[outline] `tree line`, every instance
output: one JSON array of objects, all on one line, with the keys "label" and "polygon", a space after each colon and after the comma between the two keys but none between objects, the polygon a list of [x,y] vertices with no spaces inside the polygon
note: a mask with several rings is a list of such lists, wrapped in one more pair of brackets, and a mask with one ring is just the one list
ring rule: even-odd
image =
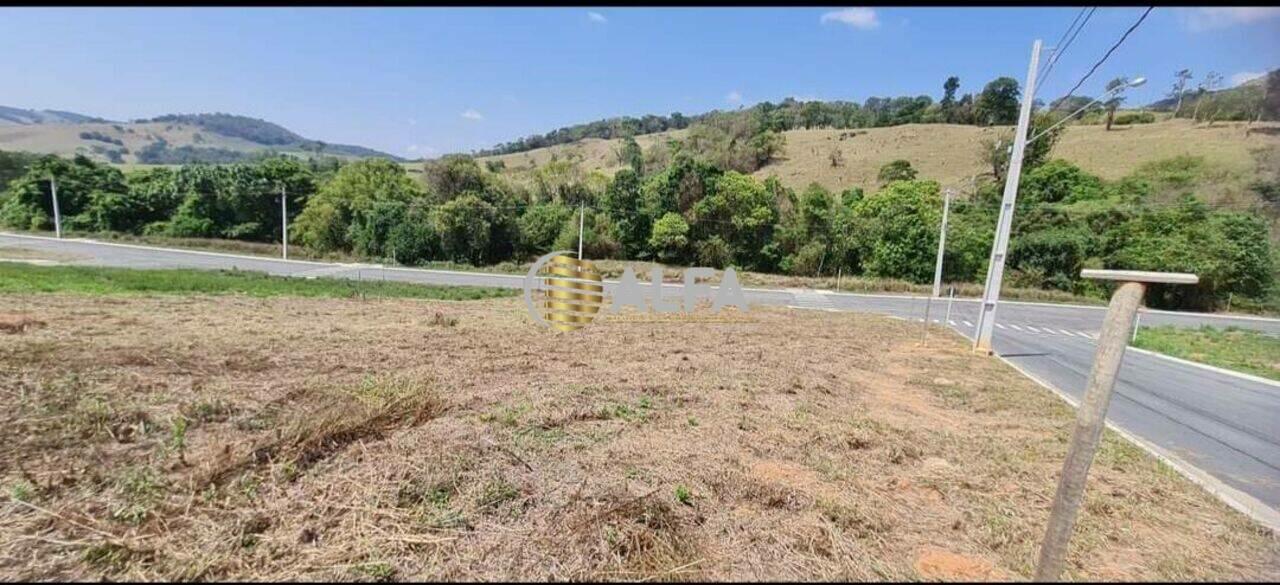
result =
[{"label": "tree line", "polygon": [[[579,211],[583,213],[585,256],[805,275],[861,275],[926,283],[932,278],[942,202],[939,182],[919,177],[908,161],[893,161],[882,170],[880,187],[870,194],[856,187],[834,192],[816,184],[796,191],[773,177],[761,180],[731,167],[679,140],[662,165],[646,164],[643,153],[611,177],[563,162],[545,165],[529,183],[516,183],[467,156],[457,155],[424,163],[417,178],[401,165],[382,158],[324,165],[284,156],[231,165],[198,164],[124,172],[85,158],[0,156],[0,175],[8,181],[0,201],[0,222],[13,229],[52,229],[49,177],[55,177],[65,229],[271,242],[280,240],[280,192],[288,197],[292,241],[316,250],[342,252],[411,265],[442,261],[480,265],[527,260],[554,249],[577,249]],[[1187,192],[1168,199],[1160,176],[1186,177],[1199,163],[1194,159],[1166,161],[1166,168],[1107,182],[1065,161],[1049,159],[1047,151],[1028,153],[1009,256],[1010,284],[1101,296],[1106,292],[1077,275],[1085,267],[1196,272],[1201,278],[1199,286],[1152,290],[1150,304],[1167,308],[1212,309],[1229,296],[1264,298],[1275,286],[1275,260],[1264,221],[1253,215],[1212,209]],[[954,282],[980,282],[984,277],[1000,200],[1000,182],[988,182],[954,203],[945,259],[944,278]],[[996,148],[990,156],[998,160],[1005,149]]]},{"label": "tree line", "polygon": [[677,112],[668,116],[618,117],[571,126],[501,144],[491,149],[476,151],[475,156],[503,155],[574,142],[587,138],[614,139],[688,128],[707,121],[719,119],[725,125],[749,123],[775,133],[801,128],[833,128],[846,129],[878,127],[912,123],[947,123],[981,125],[1005,125],[1015,123],[1018,111],[1020,91],[1018,82],[1013,78],[999,77],[986,84],[980,93],[959,95],[960,78],[952,75],[944,82],[942,98],[935,102],[931,96],[869,97],[862,104],[846,101],[803,101],[788,97],[779,103],[763,102],[751,107],[730,112],[714,111],[689,117]]}]

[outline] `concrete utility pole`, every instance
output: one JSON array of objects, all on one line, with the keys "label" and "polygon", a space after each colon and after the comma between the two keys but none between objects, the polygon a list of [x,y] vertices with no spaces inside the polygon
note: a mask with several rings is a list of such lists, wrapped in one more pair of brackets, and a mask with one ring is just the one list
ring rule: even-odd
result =
[{"label": "concrete utility pole", "polygon": [[991,341],[1004,268],[1023,159],[1035,90],[1041,41],[1036,39],[1033,46],[1018,123],[1015,133],[997,227],[979,316],[974,348],[976,352],[992,353]]},{"label": "concrete utility pole", "polygon": [[1105,418],[1118,373],[1147,283],[1196,284],[1199,278],[1194,274],[1101,270],[1082,270],[1081,277],[1123,282],[1113,295],[1098,340],[1096,353],[1083,400],[1078,407],[1076,420],[1063,469],[1060,477],[1034,577],[1036,582],[1055,581],[1059,579],[1064,565],[1068,544],[1084,494],[1087,475],[1105,423]]},{"label": "concrete utility pole", "polygon": [[286,187],[282,185],[280,193],[281,199],[282,221],[282,258],[288,260],[288,228],[287,205],[287,194]]},{"label": "concrete utility pole", "polygon": [[934,279],[933,285],[932,296],[937,297],[941,297],[941,282],[943,266],[943,262],[950,204],[954,193],[953,189],[947,188],[944,193],[944,206],[941,224]]},{"label": "concrete utility pole", "polygon": [[585,208],[585,204],[580,202],[580,218],[579,235],[578,258],[583,259],[583,236],[584,230]]},{"label": "concrete utility pole", "polygon": [[[924,318],[924,328],[921,343],[923,344],[927,336],[932,297],[941,297],[941,282],[947,225],[951,200],[954,193],[953,189],[947,188],[944,193],[944,206],[940,229],[940,234],[932,292],[930,296],[926,298],[926,304]],[[948,315],[950,308],[948,304]]]},{"label": "concrete utility pole", "polygon": [[52,201],[52,205],[54,217],[56,238],[61,239],[62,235],[60,223],[60,213],[57,195],[57,189],[56,178],[51,176],[50,181]]}]

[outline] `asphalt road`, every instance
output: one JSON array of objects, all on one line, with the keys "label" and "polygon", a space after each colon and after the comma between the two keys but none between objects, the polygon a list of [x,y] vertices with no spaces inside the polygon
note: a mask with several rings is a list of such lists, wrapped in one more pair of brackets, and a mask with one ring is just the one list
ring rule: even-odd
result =
[{"label": "asphalt road", "polygon": [[[1280,383],[1240,376],[1137,351],[1127,351],[1108,415],[1108,423],[1232,505],[1273,528],[1280,529]],[[24,248],[58,254],[71,264],[141,268],[243,269],[296,277],[322,277],[517,288],[523,285],[522,276],[496,274],[383,267],[378,265],[320,263],[104,243],[82,240],[58,240],[0,233],[0,260],[7,256],[5,248]],[[999,307],[994,349],[1003,359],[1071,401],[1082,398],[1104,312],[1102,307],[1005,302]],[[745,289],[750,303],[790,306],[801,309],[872,312],[922,322],[925,298],[893,295],[863,295],[796,289]],[[1143,325],[1242,327],[1280,336],[1280,320],[1143,310],[1140,318]],[[972,338],[978,305],[977,299],[956,299],[948,314],[947,300],[933,300],[930,320]],[[676,296],[680,288],[673,285],[668,294]]]}]

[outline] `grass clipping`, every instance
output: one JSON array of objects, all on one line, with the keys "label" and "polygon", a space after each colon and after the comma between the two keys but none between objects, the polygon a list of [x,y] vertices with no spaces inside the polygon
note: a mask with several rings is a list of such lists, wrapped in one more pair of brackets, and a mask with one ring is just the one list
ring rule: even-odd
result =
[{"label": "grass clipping", "polygon": [[[569,335],[534,327],[516,298],[467,302],[229,297],[95,297],[56,295],[3,295],[7,311],[41,320],[44,326],[0,337],[0,388],[9,407],[1,411],[0,575],[8,579],[393,580],[804,580],[1027,579],[1031,574],[1073,420],[1070,409],[999,362],[972,356],[963,340],[936,333],[923,348],[914,325],[865,315],[761,309],[712,315],[607,315]],[[1130,444],[1108,432],[1092,469],[1065,576],[1075,580],[1261,580],[1278,574],[1280,547],[1273,537]]]}]

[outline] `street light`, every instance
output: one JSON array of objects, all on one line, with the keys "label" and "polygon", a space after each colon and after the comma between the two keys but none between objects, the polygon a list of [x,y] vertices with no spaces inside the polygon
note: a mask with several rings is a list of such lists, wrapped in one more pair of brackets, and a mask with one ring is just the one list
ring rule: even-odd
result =
[{"label": "street light", "polygon": [[1086,105],[1060,120],[1048,128],[1038,133],[1026,142],[1029,144],[1058,126],[1072,119],[1093,105],[1102,101],[1112,94],[1117,93],[1126,89],[1138,87],[1146,83],[1147,78],[1139,76],[1106,92]]}]

